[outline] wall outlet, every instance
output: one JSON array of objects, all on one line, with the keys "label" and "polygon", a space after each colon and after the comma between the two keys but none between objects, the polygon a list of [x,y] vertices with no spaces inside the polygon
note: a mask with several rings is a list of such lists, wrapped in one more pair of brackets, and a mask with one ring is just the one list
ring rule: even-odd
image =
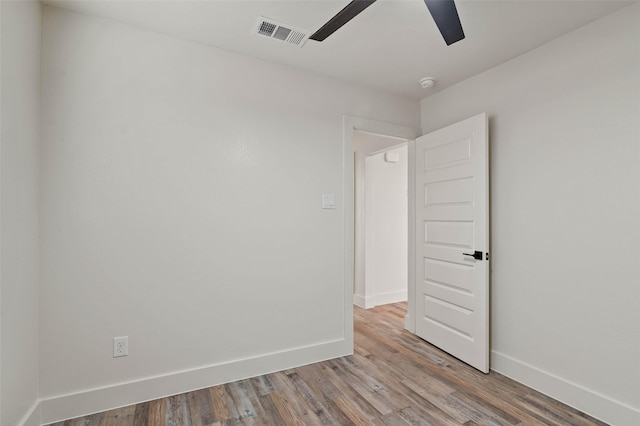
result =
[{"label": "wall outlet", "polygon": [[113,342],[113,357],[120,357],[128,355],[128,336],[123,336],[121,337],[114,337]]}]

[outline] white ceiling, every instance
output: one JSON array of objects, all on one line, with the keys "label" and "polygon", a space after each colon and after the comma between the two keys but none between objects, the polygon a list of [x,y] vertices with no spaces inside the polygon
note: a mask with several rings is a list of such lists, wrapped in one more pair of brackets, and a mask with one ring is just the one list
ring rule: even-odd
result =
[{"label": "white ceiling", "polygon": [[[260,0],[256,1],[186,0],[157,1],[139,0],[50,0],[44,2],[85,13],[106,17],[155,31],[211,45],[304,70],[410,97],[420,99],[499,64],[632,3],[612,0],[598,1],[457,0],[456,4],[467,39],[447,47],[422,0],[379,0],[323,42],[308,41],[302,48],[253,34],[259,15],[311,32],[315,31],[347,4],[350,0]],[[438,83],[431,89],[422,89],[418,81],[425,76],[434,76]]]}]

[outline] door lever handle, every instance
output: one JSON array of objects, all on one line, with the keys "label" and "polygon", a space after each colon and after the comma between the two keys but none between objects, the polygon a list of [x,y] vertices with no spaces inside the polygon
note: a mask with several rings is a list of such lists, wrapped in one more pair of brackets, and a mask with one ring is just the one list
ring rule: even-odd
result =
[{"label": "door lever handle", "polygon": [[481,251],[474,251],[474,253],[461,253],[466,256],[470,256],[477,260],[482,260],[483,258],[483,252]]}]

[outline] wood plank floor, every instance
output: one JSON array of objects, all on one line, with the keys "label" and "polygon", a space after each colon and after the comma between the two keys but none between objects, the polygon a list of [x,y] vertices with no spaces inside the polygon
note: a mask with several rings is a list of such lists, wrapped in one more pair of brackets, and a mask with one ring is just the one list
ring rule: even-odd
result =
[{"label": "wood plank floor", "polygon": [[100,426],[161,425],[176,426],[237,425],[522,425],[606,425],[597,420],[494,372],[484,375],[402,329],[407,304],[398,303],[367,310],[355,308],[355,354],[350,356],[117,409],[55,424],[59,426],[93,425]]}]

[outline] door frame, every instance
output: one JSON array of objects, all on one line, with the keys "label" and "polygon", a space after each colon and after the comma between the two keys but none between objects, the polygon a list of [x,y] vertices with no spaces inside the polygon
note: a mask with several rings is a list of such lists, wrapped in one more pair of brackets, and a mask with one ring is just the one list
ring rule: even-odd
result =
[{"label": "door frame", "polygon": [[405,320],[405,327],[412,331],[407,326],[413,323],[415,328],[415,321],[410,321],[414,310],[411,304],[414,299],[409,283],[415,277],[414,264],[412,257],[411,247],[414,242],[412,235],[413,231],[412,223],[414,219],[412,190],[414,185],[409,178],[414,169],[415,139],[423,134],[421,129],[354,116],[343,115],[343,197],[342,201],[344,212],[343,222],[344,250],[343,276],[344,286],[344,335],[345,343],[353,350],[353,305],[354,271],[355,264],[354,253],[355,248],[354,205],[355,201],[354,186],[353,137],[356,130],[394,137],[408,139],[408,181],[409,234],[408,287],[409,312]]}]

